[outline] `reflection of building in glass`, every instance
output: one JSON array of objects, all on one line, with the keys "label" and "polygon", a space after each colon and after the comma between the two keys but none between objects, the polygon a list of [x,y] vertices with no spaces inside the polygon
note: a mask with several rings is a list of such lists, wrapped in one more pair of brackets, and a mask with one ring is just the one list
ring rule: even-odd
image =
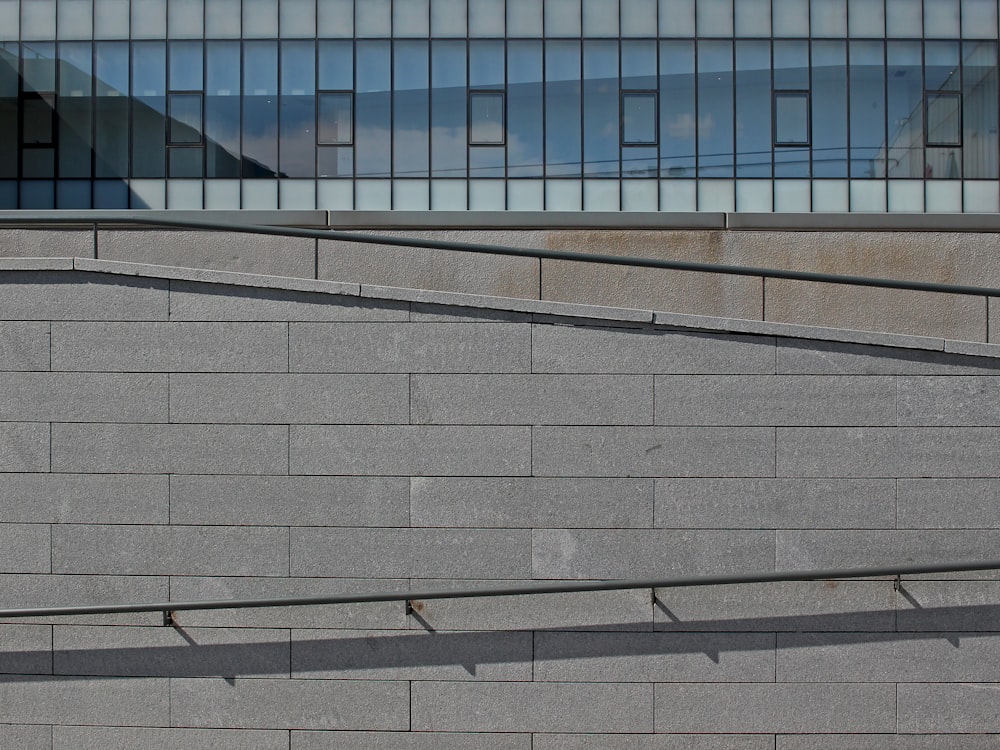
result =
[{"label": "reflection of building in glass", "polygon": [[142,207],[521,210],[998,211],[997,5],[987,0],[748,0],[241,0],[40,0],[0,1],[0,206],[21,208]]}]

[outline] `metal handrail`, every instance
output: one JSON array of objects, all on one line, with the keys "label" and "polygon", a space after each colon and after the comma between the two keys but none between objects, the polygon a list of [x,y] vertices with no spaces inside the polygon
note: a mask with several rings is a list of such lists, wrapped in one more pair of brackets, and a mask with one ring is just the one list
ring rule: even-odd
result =
[{"label": "metal handrail", "polygon": [[898,581],[902,575],[930,574],[990,570],[1000,570],[1000,560],[919,565],[905,565],[858,568],[777,572],[748,574],[696,576],[654,579],[566,582],[494,587],[442,589],[417,591],[296,597],[146,603],[0,609],[0,618],[13,618],[151,612],[163,612],[165,624],[173,624],[172,613],[187,610],[205,610],[308,606],[400,601],[407,603],[426,600],[455,599],[643,589],[653,589],[758,583],[866,578],[892,576]]},{"label": "metal handrail", "polygon": [[99,225],[135,225],[232,232],[311,239],[330,240],[402,247],[412,247],[451,251],[638,267],[838,284],[847,285],[975,296],[1000,297],[1000,288],[845,275],[755,267],[564,251],[406,237],[395,237],[340,231],[226,222],[121,216],[117,215],[112,218],[95,218],[69,212],[65,215],[38,217],[4,217],[3,225],[31,224],[44,225],[91,225],[96,233]]}]

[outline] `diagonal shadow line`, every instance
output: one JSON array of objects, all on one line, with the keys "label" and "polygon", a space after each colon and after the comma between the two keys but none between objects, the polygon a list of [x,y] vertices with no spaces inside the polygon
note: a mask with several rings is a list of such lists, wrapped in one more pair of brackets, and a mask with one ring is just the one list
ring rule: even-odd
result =
[{"label": "diagonal shadow line", "polygon": [[[356,631],[344,630],[345,637],[330,637],[330,630],[296,630],[299,639],[237,643],[194,643],[190,634],[177,635],[173,629],[127,628],[130,633],[156,631],[151,638],[184,642],[152,646],[9,651],[0,651],[0,682],[36,680],[135,677],[209,677],[288,676],[290,662],[293,676],[302,677],[333,675],[344,678],[371,678],[370,671],[452,666],[474,676],[480,666],[523,663],[532,661],[532,630],[461,632],[387,631],[359,636]],[[544,661],[688,654],[701,654],[717,663],[721,653],[775,650],[781,650],[832,645],[945,640],[960,648],[959,638],[995,637],[999,631],[983,629],[981,625],[1000,623],[1000,604],[901,610],[907,630],[862,629],[866,621],[871,627],[887,622],[887,610],[811,615],[656,623],[670,627],[666,630],[634,630],[635,624],[612,623],[586,628],[548,628],[536,631],[534,660]],[[218,636],[223,629],[205,628],[199,631]]]}]

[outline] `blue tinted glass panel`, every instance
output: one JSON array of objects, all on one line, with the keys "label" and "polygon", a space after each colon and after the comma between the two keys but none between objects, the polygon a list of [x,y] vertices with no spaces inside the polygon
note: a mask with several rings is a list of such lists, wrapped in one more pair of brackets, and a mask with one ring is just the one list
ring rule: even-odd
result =
[{"label": "blue tinted glass panel", "polygon": [[771,107],[767,106],[771,91],[770,42],[765,41],[737,41],[736,46],[736,177],[771,177]]},{"label": "blue tinted glass panel", "polygon": [[619,54],[617,41],[586,40],[583,49],[584,86],[583,95],[584,119],[584,175],[616,177],[620,174],[619,99]]},{"label": "blue tinted glass panel", "polygon": [[280,171],[282,176],[294,178],[315,177],[316,145],[315,58],[315,44],[311,42],[286,42],[281,42],[280,152]]},{"label": "blue tinted glass panel", "polygon": [[136,42],[133,47],[132,113],[134,129],[144,136],[133,140],[132,149],[132,176],[142,178],[163,178],[166,173],[166,131],[167,121],[166,74],[166,45],[162,42]]},{"label": "blue tinted glass panel", "polygon": [[923,177],[925,173],[923,150],[923,109],[922,52],[920,42],[903,42],[889,41],[887,45],[887,99],[886,103],[888,128],[887,169],[889,177]]},{"label": "blue tinted glass panel", "polygon": [[238,42],[207,42],[206,47],[206,86],[205,109],[206,175],[211,178],[236,178],[240,176],[240,46]]},{"label": "blue tinted glass panel", "polygon": [[998,127],[997,115],[998,111],[997,42],[966,42],[963,46],[963,146],[965,165],[965,178],[982,179],[996,179],[1000,173],[998,169],[997,137]]},{"label": "blue tinted glass panel", "polygon": [[171,94],[168,101],[169,113],[169,143],[174,144],[197,144],[201,142],[202,134],[202,98],[200,94]]},{"label": "blue tinted glass panel", "polygon": [[626,92],[622,93],[622,143],[628,145],[655,145],[657,140],[656,131],[657,105],[656,92]]},{"label": "blue tinted glass panel", "polygon": [[580,43],[575,41],[550,41],[545,41],[546,109],[546,174],[550,176],[580,175],[582,155],[581,128],[581,66]]},{"label": "blue tinted glass panel", "polygon": [[774,138],[776,145],[807,146],[810,140],[809,113],[809,92],[792,92],[782,91],[775,92],[774,101],[775,134]]},{"label": "blue tinted glass panel", "polygon": [[201,90],[203,86],[203,46],[201,42],[171,42],[169,46],[169,71],[168,84],[170,89],[175,91],[194,90]]},{"label": "blue tinted glass panel", "polygon": [[354,86],[354,76],[353,43],[338,41],[319,42],[319,88],[325,90],[351,90]]},{"label": "blue tinted glass panel", "polygon": [[508,174],[513,177],[538,177],[543,175],[543,116],[542,45],[541,41],[519,40],[508,43],[508,95],[507,99],[508,117]]},{"label": "blue tinted glass panel", "polygon": [[324,144],[349,144],[353,141],[352,126],[353,94],[346,93],[322,93],[318,94],[319,104],[319,143]]},{"label": "blue tinted glass panel", "polygon": [[457,41],[437,41],[432,43],[431,79],[432,83],[432,117],[431,142],[432,174],[436,177],[459,177],[467,175],[466,90],[466,43]]},{"label": "blue tinted glass panel", "polygon": [[848,176],[847,161],[847,86],[846,43],[841,41],[817,41],[812,44],[812,141],[813,177],[844,177]]},{"label": "blue tinted glass panel", "polygon": [[[58,111],[59,125],[58,172],[61,177],[91,177],[92,127],[92,105],[90,96],[92,87],[92,45],[88,43],[61,43],[58,49],[60,64]],[[86,207],[89,207],[89,188],[88,184]]]},{"label": "blue tinted glass panel", "polygon": [[315,82],[316,52],[314,43],[301,41],[291,42],[281,42],[281,93],[299,95],[315,91]]},{"label": "blue tinted glass panel", "polygon": [[698,44],[698,176],[719,177],[733,176],[734,160],[734,98],[733,43],[728,41],[705,41]]},{"label": "blue tinted glass panel", "polygon": [[394,175],[401,177],[426,177],[429,173],[429,43],[424,41],[402,41],[394,43],[394,64],[393,125],[395,146],[393,161]]},{"label": "blue tinted glass panel", "polygon": [[129,44],[122,42],[105,42],[95,44],[96,97],[94,102],[95,112],[94,172],[96,177],[126,177],[128,172],[129,114],[129,101],[126,95],[129,90]]},{"label": "blue tinted glass panel", "polygon": [[470,144],[489,145],[504,144],[504,93],[498,92],[471,91],[469,102],[469,119],[470,129],[469,138]]},{"label": "blue tinted glass panel", "polygon": [[244,42],[244,93],[242,119],[243,123],[242,174],[248,178],[266,178],[278,176],[278,48],[275,42],[266,41]]},{"label": "blue tinted glass panel", "polygon": [[499,41],[471,41],[469,47],[469,86],[475,88],[500,87],[504,86],[505,76],[504,44]]},{"label": "blue tinted glass panel", "polygon": [[656,89],[657,59],[655,40],[626,40],[621,42],[621,69],[622,87],[626,89]]},{"label": "blue tinted glass panel", "polygon": [[660,44],[660,174],[665,177],[694,177],[696,133],[694,43],[687,41],[667,41]]},{"label": "blue tinted glass panel", "polygon": [[358,176],[381,177],[390,177],[392,148],[391,137],[391,82],[390,49],[389,42],[377,41],[363,41],[357,43],[357,95],[355,103],[355,167]]},{"label": "blue tinted glass panel", "polygon": [[886,121],[884,43],[875,41],[850,42],[850,176],[857,178],[883,178],[886,174],[885,127]]}]

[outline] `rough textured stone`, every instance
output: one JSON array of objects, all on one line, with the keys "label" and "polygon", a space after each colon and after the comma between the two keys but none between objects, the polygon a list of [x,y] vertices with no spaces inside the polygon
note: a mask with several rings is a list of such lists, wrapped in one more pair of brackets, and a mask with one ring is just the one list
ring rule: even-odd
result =
[{"label": "rough textured stone", "polygon": [[8,422],[0,424],[0,471],[9,472],[42,472],[49,471],[51,466],[50,455],[50,424],[38,422]]},{"label": "rough textured stone", "polygon": [[43,371],[49,369],[50,346],[49,341],[49,324],[45,322],[5,322],[0,322],[0,369],[7,371]]},{"label": "rough textured stone", "polygon": [[[5,593],[4,607],[48,607],[82,605],[96,605],[112,603],[165,601],[169,599],[169,582],[167,576],[41,575],[0,575],[0,585]],[[12,623],[106,624],[162,624],[162,614],[157,613],[122,613],[118,614],[23,618],[7,620]]]},{"label": "rough textured stone", "polygon": [[169,703],[167,681],[150,678],[134,678],[122,679],[106,678],[92,679],[77,677],[12,676],[0,680],[0,702],[4,707],[4,721],[19,723],[99,725],[123,726],[136,725],[166,725],[169,721]]},{"label": "rough textured stone", "polygon": [[906,377],[898,379],[899,409],[899,424],[913,426],[946,426],[951,425],[974,426],[988,426],[1000,424],[1000,382],[994,377],[976,376],[972,377]]},{"label": "rough textured stone", "polygon": [[28,524],[2,523],[0,527],[0,573],[51,573],[51,559],[49,527],[45,524],[33,523]]},{"label": "rough textured stone", "polygon": [[899,528],[926,529],[951,528],[1000,528],[1000,480],[991,479],[900,479],[897,484],[897,523]]},{"label": "rough textured stone", "polygon": [[0,509],[0,521],[7,523],[140,523],[155,524],[168,522],[168,484],[165,476],[61,474],[0,474],[0,495],[3,499]]},{"label": "rough textured stone", "polygon": [[1000,746],[1000,736],[976,734],[960,735],[888,735],[884,734],[872,735],[777,735],[776,750],[937,750],[943,747],[960,747],[964,750],[997,750]]},{"label": "rough textured stone", "polygon": [[1000,718],[996,712],[997,682],[964,684],[924,683],[901,684],[897,686],[898,731],[906,734],[949,733],[1000,733]]},{"label": "rough textured stone", "polygon": [[16,748],[20,750],[53,750],[52,737],[52,728],[47,726],[33,725],[0,724],[0,744],[5,747]]},{"label": "rough textured stone", "polygon": [[126,321],[162,321],[167,319],[168,309],[167,282],[159,279],[119,277],[70,271],[41,271],[37,272],[0,272],[0,281],[5,291],[0,300],[0,320],[59,320]]},{"label": "rough textured stone", "polygon": [[0,373],[0,419],[63,422],[161,422],[167,419],[167,377],[163,375],[105,373],[5,373]]},{"label": "rough textured stone", "polygon": [[766,735],[747,735],[677,734],[663,735],[559,734],[535,734],[533,750],[773,750],[774,738]]},{"label": "rough textured stone", "polygon": [[82,748],[103,748],[107,750],[131,750],[135,748],[154,748],[181,747],[187,750],[288,750],[288,733],[283,731],[257,730],[220,730],[136,727],[69,727],[57,726],[52,728],[52,750],[78,750]]},{"label": "rough textured stone", "polygon": [[[34,624],[11,624],[0,626],[0,674],[52,674],[52,628],[46,625]],[[0,741],[5,737],[0,731]]]},{"label": "rough textured stone", "polygon": [[777,373],[782,374],[807,375],[930,375],[990,374],[1000,368],[1000,360],[916,349],[891,348],[861,344],[790,339],[778,339],[777,352]]},{"label": "rough textured stone", "polygon": [[379,732],[338,732],[292,731],[290,735],[290,750],[329,750],[335,748],[350,747],[356,750],[532,750],[532,735],[525,733],[520,734],[474,733],[423,733]]},{"label": "rough textured stone", "polygon": [[[936,633],[959,639],[962,632],[994,632],[1000,609],[1000,583],[993,581],[904,580],[897,596],[897,629],[903,632]],[[977,574],[965,574],[969,577]]]},{"label": "rough textured stone", "polygon": [[0,233],[0,254],[4,257],[94,257],[93,231],[89,229],[65,229],[33,227],[5,227]]}]

